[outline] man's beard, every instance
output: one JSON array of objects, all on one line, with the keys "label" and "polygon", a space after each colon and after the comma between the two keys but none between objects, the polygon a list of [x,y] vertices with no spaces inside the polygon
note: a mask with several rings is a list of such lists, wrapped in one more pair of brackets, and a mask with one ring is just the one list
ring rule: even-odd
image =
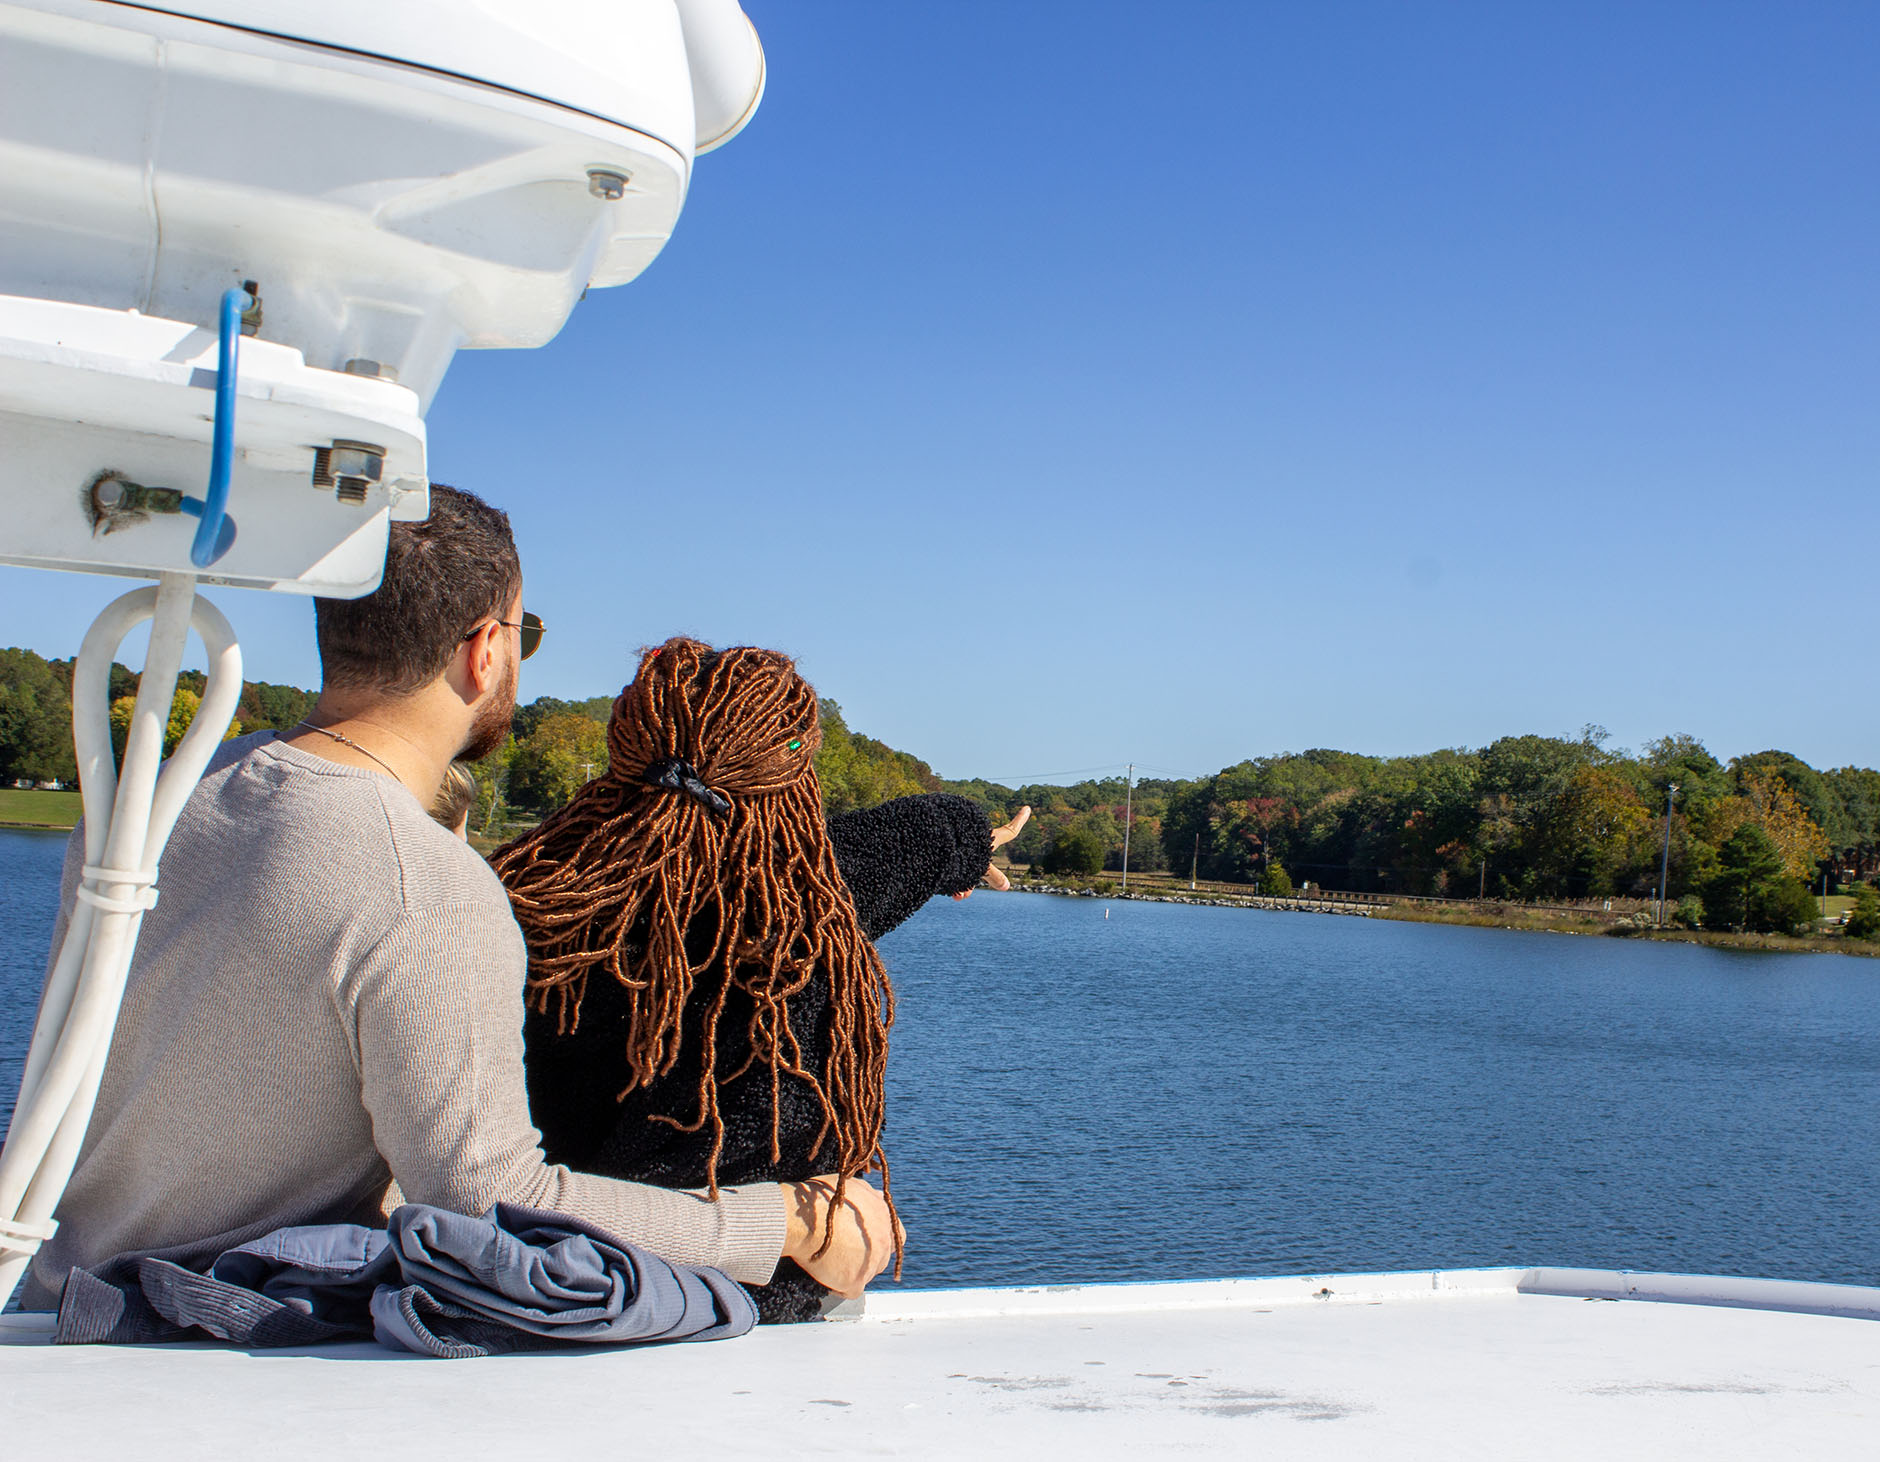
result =
[{"label": "man's beard", "polygon": [[519,675],[518,665],[513,658],[509,661],[507,682],[502,692],[491,696],[476,713],[465,741],[455,759],[472,762],[480,761],[500,748],[510,732],[516,707]]}]

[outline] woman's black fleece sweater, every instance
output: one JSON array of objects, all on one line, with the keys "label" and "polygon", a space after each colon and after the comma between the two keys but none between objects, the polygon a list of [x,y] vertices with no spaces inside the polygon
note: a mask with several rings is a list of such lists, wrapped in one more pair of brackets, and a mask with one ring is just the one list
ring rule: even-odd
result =
[{"label": "woman's black fleece sweater", "polygon": [[[526,1070],[531,1109],[548,1159],[584,1171],[672,1187],[704,1187],[711,1131],[684,1132],[650,1118],[662,1114],[689,1121],[697,1116],[703,1012],[719,991],[702,975],[685,1010],[679,1061],[672,1072],[622,1096],[632,1079],[625,1058],[628,992],[604,975],[588,982],[577,1031],[559,1034],[555,1015],[530,1011],[525,1022]],[[980,806],[960,796],[933,794],[903,798],[831,819],[828,826],[840,871],[855,903],[863,932],[873,941],[895,928],[934,896],[973,889],[990,863],[990,823]],[[749,996],[734,988],[718,1021],[719,1113],[726,1129],[716,1175],[720,1185],[807,1179],[829,1169],[828,1151],[813,1159],[809,1150],[822,1124],[821,1108],[805,1082],[785,1077],[779,1102],[781,1161],[771,1161],[772,1095],[769,1067],[755,1065],[735,1080],[725,1081],[750,1055],[744,1036],[753,1007]],[[828,1054],[828,980],[818,976],[788,1002],[790,1020],[808,1069],[821,1070]],[[825,1292],[787,1260],[769,1285],[755,1291],[764,1320],[810,1319],[818,1315]]]}]

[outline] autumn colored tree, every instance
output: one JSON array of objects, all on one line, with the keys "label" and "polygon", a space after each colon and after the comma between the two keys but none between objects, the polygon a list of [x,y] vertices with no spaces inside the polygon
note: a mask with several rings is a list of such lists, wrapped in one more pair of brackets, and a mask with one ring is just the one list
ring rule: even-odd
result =
[{"label": "autumn colored tree", "polygon": [[1830,855],[1829,840],[1784,780],[1775,774],[1750,773],[1743,778],[1743,799],[1750,811],[1752,819],[1768,836],[1781,854],[1785,873],[1791,877],[1805,880],[1812,877],[1818,864]]},{"label": "autumn colored tree", "polygon": [[[1160,816],[1135,809],[1131,818],[1128,848],[1128,866],[1131,873],[1162,871],[1168,867],[1161,840]],[[1119,845],[1106,860],[1106,868],[1122,869],[1123,848]]]},{"label": "autumn colored tree", "polygon": [[[173,753],[199,712],[201,703],[199,693],[180,683],[174,693],[164,735],[162,753],[166,757]],[[112,702],[110,709],[111,732],[114,756],[121,764],[134,714],[136,699],[135,695],[125,695]],[[240,718],[234,718],[221,739],[229,740],[243,733]]]},{"label": "autumn colored tree", "polygon": [[1654,818],[1627,777],[1613,766],[1582,765],[1572,772],[1549,821],[1550,860],[1571,891],[1591,896],[1622,892],[1642,869],[1652,862]]},{"label": "autumn colored tree", "polygon": [[1740,793],[1751,796],[1751,783],[1779,779],[1815,826],[1828,836],[1830,843],[1840,843],[1844,829],[1839,826],[1842,810],[1840,802],[1821,773],[1790,753],[1773,749],[1737,758],[1730,764]]}]

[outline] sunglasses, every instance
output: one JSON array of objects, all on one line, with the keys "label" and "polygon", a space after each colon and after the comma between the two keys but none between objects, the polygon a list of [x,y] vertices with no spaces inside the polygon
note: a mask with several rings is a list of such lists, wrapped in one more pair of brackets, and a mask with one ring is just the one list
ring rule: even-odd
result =
[{"label": "sunglasses", "polygon": [[[519,632],[519,658],[525,660],[531,657],[539,647],[545,628],[543,621],[533,613],[525,610],[521,614],[519,622],[494,621],[498,626],[516,628]],[[481,623],[462,638],[467,641],[475,636],[483,628]]]}]

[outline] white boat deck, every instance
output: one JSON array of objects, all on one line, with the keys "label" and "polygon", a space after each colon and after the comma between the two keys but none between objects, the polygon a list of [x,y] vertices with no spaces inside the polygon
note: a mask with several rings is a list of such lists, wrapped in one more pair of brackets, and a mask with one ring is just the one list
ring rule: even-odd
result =
[{"label": "white boat deck", "polygon": [[[236,1457],[652,1458],[722,1451],[736,1456],[1117,1456],[1169,1451],[1201,1456],[1488,1458],[1848,1457],[1872,1454],[1880,1401],[1880,1290],[1584,1271],[1511,1269],[1029,1290],[885,1291],[857,1319],[763,1330],[729,1343],[442,1362],[394,1355],[369,1344],[255,1354],[216,1347],[49,1347],[37,1316],[0,1321],[0,1436],[6,1457],[145,1459]],[[1585,1294],[1680,1293],[1711,1303],[1589,1299]]]}]

